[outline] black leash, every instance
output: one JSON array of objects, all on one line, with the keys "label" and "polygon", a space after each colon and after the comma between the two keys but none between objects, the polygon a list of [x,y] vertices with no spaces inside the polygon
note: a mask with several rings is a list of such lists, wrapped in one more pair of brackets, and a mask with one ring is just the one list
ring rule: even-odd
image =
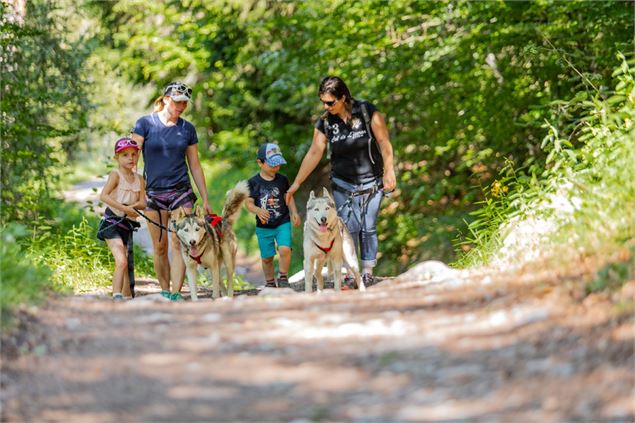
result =
[{"label": "black leash", "polygon": [[[137,213],[149,222],[158,227],[168,232],[174,232],[174,231],[165,226],[160,223],[158,223],[150,218],[145,214],[139,210],[138,209],[134,209]],[[159,215],[160,217],[160,211],[158,211]]]}]

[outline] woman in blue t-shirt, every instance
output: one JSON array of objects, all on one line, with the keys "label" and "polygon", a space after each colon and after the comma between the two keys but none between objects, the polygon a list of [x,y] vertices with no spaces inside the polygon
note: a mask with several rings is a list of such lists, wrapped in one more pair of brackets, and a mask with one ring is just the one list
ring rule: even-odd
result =
[{"label": "woman in blue t-shirt", "polygon": [[[144,160],[144,176],[146,183],[147,207],[146,212],[148,218],[162,226],[167,227],[171,211],[180,207],[185,208],[187,212],[191,211],[196,197],[192,190],[189,172],[194,180],[206,212],[211,213],[208,201],[205,179],[199,159],[197,146],[198,140],[195,128],[191,123],[180,117],[187,107],[192,95],[192,89],[181,82],[171,82],[164,90],[163,95],[156,99],[154,105],[154,113],[139,118],[131,136],[141,147]],[[180,252],[180,244],[173,233],[171,242],[174,252],[171,266],[168,257],[168,237],[160,226],[149,224],[148,226],[154,249],[154,268],[161,287],[161,295],[174,300],[183,300],[180,293],[186,269]],[[170,292],[170,279],[174,283]]]},{"label": "woman in blue t-shirt", "polygon": [[376,220],[384,193],[393,191],[397,187],[393,163],[393,152],[384,118],[372,103],[354,99],[343,80],[334,76],[328,76],[321,81],[318,94],[326,112],[316,122],[311,147],[305,156],[294,182],[287,191],[287,198],[297,191],[300,186],[319,163],[328,145],[330,152],[332,190],[339,216],[344,220],[356,243],[357,250],[361,257],[363,282],[367,286],[373,283],[373,269],[376,263],[378,240],[376,229]]}]

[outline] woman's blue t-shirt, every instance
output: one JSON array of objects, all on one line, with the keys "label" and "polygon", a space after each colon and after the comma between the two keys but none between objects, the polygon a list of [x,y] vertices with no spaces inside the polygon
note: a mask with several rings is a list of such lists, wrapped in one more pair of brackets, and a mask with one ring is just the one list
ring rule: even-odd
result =
[{"label": "woman's blue t-shirt", "polygon": [[162,123],[156,112],[138,119],[133,132],[144,138],[142,150],[144,161],[144,177],[146,181],[146,190],[162,191],[181,190],[191,187],[186,160],[186,151],[188,146],[199,143],[194,125],[180,117],[175,126],[167,126]]}]

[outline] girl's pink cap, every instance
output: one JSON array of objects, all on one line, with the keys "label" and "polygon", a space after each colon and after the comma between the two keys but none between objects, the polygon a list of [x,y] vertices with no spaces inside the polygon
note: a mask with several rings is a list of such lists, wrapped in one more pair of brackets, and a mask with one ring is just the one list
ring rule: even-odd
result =
[{"label": "girl's pink cap", "polygon": [[116,141],[115,146],[115,154],[125,149],[132,148],[138,150],[139,150],[139,147],[135,140],[134,142],[131,138],[125,137]]}]

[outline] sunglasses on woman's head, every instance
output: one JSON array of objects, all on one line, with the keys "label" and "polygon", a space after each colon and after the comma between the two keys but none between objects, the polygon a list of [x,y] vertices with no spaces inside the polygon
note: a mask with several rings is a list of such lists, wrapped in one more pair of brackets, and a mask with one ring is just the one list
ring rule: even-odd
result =
[{"label": "sunglasses on woman's head", "polygon": [[328,101],[320,100],[322,103],[328,107],[330,107],[334,106],[337,102],[339,100],[335,99],[337,100]]}]

